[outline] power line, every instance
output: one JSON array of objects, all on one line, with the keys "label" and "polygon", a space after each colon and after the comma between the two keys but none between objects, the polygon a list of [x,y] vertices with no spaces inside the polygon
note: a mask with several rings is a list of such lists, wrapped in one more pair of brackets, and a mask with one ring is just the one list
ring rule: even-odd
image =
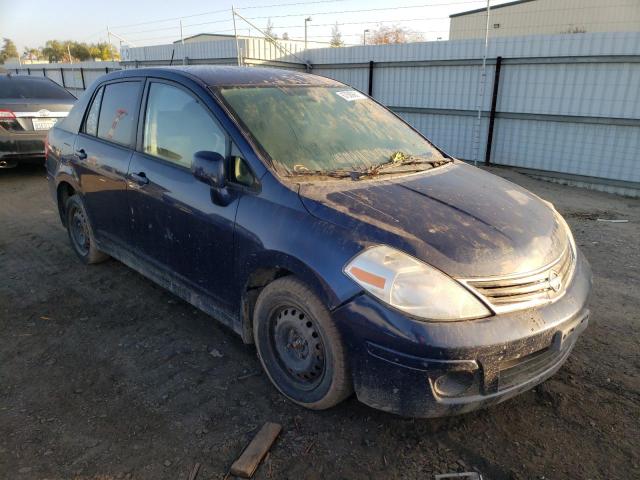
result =
[{"label": "power line", "polygon": [[[391,23],[425,21],[440,20],[447,19],[450,17],[431,17],[427,18],[400,19],[392,20],[373,20],[369,21],[349,22],[338,22],[322,24],[313,23],[308,26],[311,27],[319,27],[334,26],[337,24],[338,26],[349,25],[359,25]],[[304,25],[290,25],[286,26],[273,26],[274,29],[295,28],[304,28]]]},{"label": "power line", "polygon": [[[354,22],[337,22],[337,26],[352,25],[367,25],[405,22],[428,21],[436,21],[449,18],[447,17],[431,17],[427,18],[400,19],[394,20],[377,20]],[[273,26],[274,29],[285,29],[304,28],[304,25],[287,25],[283,26]],[[336,25],[335,21],[334,23],[318,24],[310,24],[309,27],[324,27]],[[207,32],[211,34],[216,34],[229,33],[235,31],[232,29],[227,29],[225,30],[217,30],[214,32]],[[199,26],[210,23],[208,21],[203,23],[184,25],[184,29],[195,26]],[[161,31],[178,29],[180,27],[171,27],[164,29],[154,29],[149,31]],[[140,41],[146,39],[131,37],[131,39]],[[154,38],[164,38],[169,36],[169,35],[162,37],[151,37]]]},{"label": "power line", "polygon": [[322,12],[317,12],[301,14],[302,13],[294,14],[274,15],[255,17],[246,17],[251,20],[258,19],[284,18],[286,17],[309,16],[317,16],[334,14],[357,13],[362,13],[380,11],[384,11],[404,9],[421,8],[425,8],[439,6],[447,6],[465,4],[481,3],[481,0],[470,0],[468,1],[452,3],[451,2],[432,4],[426,4],[406,6],[401,6],[387,7],[363,9],[338,11]]},{"label": "power line", "polygon": [[[114,28],[123,28],[171,21],[182,19],[215,14],[218,13],[228,12],[231,10],[227,8],[228,9],[222,9],[211,11],[188,15],[179,16],[131,24],[115,25]],[[343,2],[349,0],[316,0],[309,2],[295,2],[266,5],[251,5],[243,7],[236,7],[236,10],[240,8],[245,9],[270,8],[275,7],[304,5],[330,3]]]},{"label": "power line", "polygon": [[[459,2],[442,2],[426,4],[349,10],[319,12],[308,14],[290,14],[250,17],[246,17],[251,20],[260,19],[299,17],[310,15],[324,15],[350,13],[379,12],[393,10],[423,8],[451,5],[459,5],[465,3],[482,3],[482,0]],[[429,22],[447,20],[450,16],[441,16],[439,17],[419,18],[388,20],[379,20],[344,22],[337,22],[338,26],[361,25],[390,24],[408,22]],[[137,42],[167,38],[176,38],[178,26],[167,26],[165,27],[135,31],[121,32],[126,35],[158,31],[168,32],[175,31],[175,35],[168,33],[162,36],[157,36],[131,39]],[[184,25],[185,29],[206,25],[214,25],[226,23],[230,23],[232,19],[221,19]],[[277,4],[269,6],[255,6],[245,7],[245,9],[254,8],[264,8],[276,6],[297,5],[305,5],[309,3],[294,2]],[[274,29],[282,30],[287,29],[299,29],[304,28],[302,24],[297,25],[273,26]],[[333,23],[311,23],[309,27],[328,27],[337,24]],[[566,8],[547,8],[540,11],[556,12],[570,10]],[[427,33],[445,33],[450,30],[438,30],[432,29]],[[339,0],[320,0],[312,3],[325,3],[334,2]],[[234,31],[230,29],[210,33],[224,33]],[[568,25],[564,22],[553,26],[563,27]],[[516,27],[506,27],[502,29],[516,29]],[[628,23],[611,21],[606,23]],[[190,17],[199,16],[204,14],[190,15]],[[626,3],[622,3],[618,6],[626,6]],[[584,7],[588,8],[605,8],[603,7]],[[584,23],[580,24],[588,25],[592,22]],[[615,7],[608,4],[607,8]],[[415,34],[424,32],[411,32]],[[318,34],[315,38],[321,38]],[[603,22],[593,22],[599,24]]]},{"label": "power line", "polygon": [[[248,20],[279,18],[314,15],[317,16],[334,14],[355,13],[361,13],[379,11],[385,11],[401,9],[423,8],[482,3],[482,0],[465,0],[454,2],[450,1],[437,3],[403,6],[389,7],[349,10],[290,14],[247,17]],[[158,23],[215,14],[220,13],[229,12],[229,9],[224,9],[178,17],[167,18],[167,19],[144,22],[133,24],[115,26],[114,28],[120,28]],[[240,7],[244,9],[267,8],[282,6],[306,5],[341,2],[346,0],[318,0],[311,2],[301,2],[285,3],[262,6],[256,6]],[[231,22],[231,18],[222,20],[214,20],[206,22],[185,25],[184,27]],[[144,33],[161,30],[173,27],[161,27],[156,29],[152,29],[135,31],[124,31],[123,34],[128,34]]]}]

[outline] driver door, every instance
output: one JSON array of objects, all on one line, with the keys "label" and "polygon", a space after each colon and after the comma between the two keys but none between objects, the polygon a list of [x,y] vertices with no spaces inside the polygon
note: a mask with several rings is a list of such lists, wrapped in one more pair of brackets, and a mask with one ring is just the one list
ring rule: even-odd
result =
[{"label": "driver door", "polygon": [[203,103],[190,91],[174,83],[151,79],[146,85],[141,115],[143,119],[141,148],[133,154],[128,173],[128,190],[131,219],[132,243],[137,253],[167,274],[171,280],[211,296],[223,307],[229,304],[230,295],[227,290],[232,286],[233,270],[233,237],[235,216],[240,195],[235,195],[228,205],[223,206],[212,203],[210,186],[194,178],[190,167],[195,152],[204,150],[216,152],[227,158],[230,142],[225,132]]}]

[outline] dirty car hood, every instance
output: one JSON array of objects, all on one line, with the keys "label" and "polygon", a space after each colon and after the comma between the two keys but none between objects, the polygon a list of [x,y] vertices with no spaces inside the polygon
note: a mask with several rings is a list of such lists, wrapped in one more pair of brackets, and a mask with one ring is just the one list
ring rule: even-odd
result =
[{"label": "dirty car hood", "polygon": [[395,178],[358,181],[343,180],[300,184],[299,192],[302,202],[312,215],[348,229],[361,239],[364,246],[383,243],[405,251],[453,276],[462,277],[480,277],[528,272],[544,266],[556,259],[568,245],[568,237],[550,207],[530,192],[497,176],[459,162],[455,162],[424,173]]}]

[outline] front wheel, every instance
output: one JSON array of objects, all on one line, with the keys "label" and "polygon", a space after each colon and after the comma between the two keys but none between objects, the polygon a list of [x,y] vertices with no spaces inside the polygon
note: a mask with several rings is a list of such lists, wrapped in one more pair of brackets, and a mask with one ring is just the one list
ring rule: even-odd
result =
[{"label": "front wheel", "polygon": [[285,277],[276,280],[265,287],[258,298],[254,312],[253,321],[254,338],[259,358],[267,375],[278,390],[291,400],[307,408],[320,410],[332,407],[348,397],[352,392],[352,384],[343,343],[328,311],[317,296],[300,281],[292,277]]}]

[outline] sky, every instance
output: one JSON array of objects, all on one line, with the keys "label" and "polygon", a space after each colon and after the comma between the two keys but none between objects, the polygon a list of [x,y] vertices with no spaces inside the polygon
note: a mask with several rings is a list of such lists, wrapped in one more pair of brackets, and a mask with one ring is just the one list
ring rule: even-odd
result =
[{"label": "sky", "polygon": [[[143,46],[169,43],[180,38],[179,22],[182,17],[184,37],[200,33],[233,33],[231,9],[233,3],[238,12],[260,28],[264,29],[269,17],[279,37],[286,31],[290,38],[304,38],[304,19],[310,16],[312,20],[308,24],[309,40],[329,42],[333,23],[337,21],[344,40],[347,44],[361,44],[364,29],[374,30],[380,25],[400,25],[422,34],[425,40],[447,40],[450,14],[486,6],[486,0],[236,0],[217,0],[206,2],[199,0],[156,1],[148,0],[71,1],[67,0],[46,1],[40,0],[0,0],[0,37],[12,38],[21,53],[25,46],[34,47],[42,46],[48,39],[84,41],[90,43],[107,40],[107,28],[135,46]],[[256,30],[242,21],[237,21],[238,32],[242,34],[257,34]],[[492,5],[505,2],[493,0]],[[112,39],[116,47],[120,40]]]}]

